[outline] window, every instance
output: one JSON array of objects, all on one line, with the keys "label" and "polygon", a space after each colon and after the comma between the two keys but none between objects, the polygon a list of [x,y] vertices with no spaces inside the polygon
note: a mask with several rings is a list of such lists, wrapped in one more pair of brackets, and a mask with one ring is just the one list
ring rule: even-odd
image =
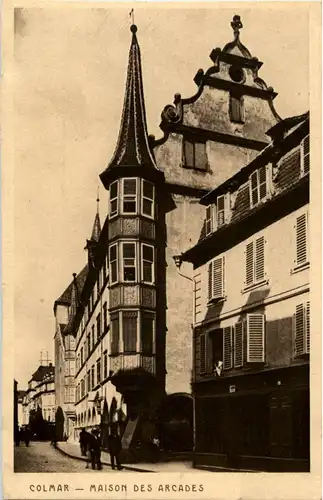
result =
[{"label": "window", "polygon": [[141,322],[141,350],[142,354],[147,355],[151,355],[153,352],[154,325],[154,314],[147,312],[143,312],[141,317],[142,321]]},{"label": "window", "polygon": [[265,361],[265,318],[263,314],[247,314],[247,362],[252,363],[261,363]]},{"label": "window", "polygon": [[91,335],[92,334],[88,333],[87,338],[87,358],[90,354],[91,350]]},{"label": "window", "polygon": [[135,353],[137,350],[137,322],[138,312],[122,312],[122,320],[123,336],[124,352],[129,353]]},{"label": "window", "polygon": [[99,313],[96,320],[97,332],[97,340],[99,340],[101,335],[101,314]]},{"label": "window", "polygon": [[99,358],[96,363],[97,371],[97,384],[100,384],[101,380],[101,359]]},{"label": "window", "polygon": [[95,365],[92,365],[91,370],[91,389],[92,391],[95,386]]},{"label": "window", "polygon": [[108,372],[108,362],[107,351],[105,351],[103,355],[103,379],[105,380],[107,378]]},{"label": "window", "polygon": [[206,143],[196,142],[184,139],[184,149],[183,151],[184,155],[183,162],[186,167],[193,168],[200,170],[207,170],[207,164]]},{"label": "window", "polygon": [[80,351],[80,361],[82,367],[84,360],[84,351],[83,346]]},{"label": "window", "polygon": [[308,263],[308,218],[307,213],[305,213],[296,218],[296,266],[304,264]]},{"label": "window", "polygon": [[204,333],[205,334],[200,334],[200,358],[199,360],[200,374],[204,374],[206,371],[206,334]]},{"label": "window", "polygon": [[208,266],[208,299],[209,301],[222,298],[224,297],[224,266],[225,260],[224,255],[211,261]]},{"label": "window", "polygon": [[123,260],[123,281],[133,282],[136,281],[136,247],[135,243],[122,243],[122,247],[123,253],[122,252]]},{"label": "window", "polygon": [[206,207],[206,211],[205,228],[206,236],[212,233],[213,229],[213,205],[208,205],[210,206]]},{"label": "window", "polygon": [[265,241],[263,236],[251,242],[246,245],[246,279],[245,283],[247,287],[248,286],[261,282],[265,277],[265,270],[264,266],[265,262],[264,257]]},{"label": "window", "polygon": [[308,134],[302,141],[301,144],[301,175],[305,175],[309,173],[310,165],[310,139]]},{"label": "window", "polygon": [[115,315],[111,315],[111,353],[112,355],[120,353],[119,352],[119,315],[117,314],[113,314]]},{"label": "window", "polygon": [[244,357],[243,342],[243,324],[242,322],[238,322],[234,327],[234,343],[233,347],[234,355],[234,367],[239,367],[243,366]]},{"label": "window", "polygon": [[244,121],[244,97],[239,95],[230,94],[229,109],[230,120],[233,122],[239,123],[243,123]]},{"label": "window", "polygon": [[154,281],[154,247],[149,245],[143,244],[142,245],[142,281],[146,283],[153,283]]},{"label": "window", "polygon": [[296,357],[305,355],[310,353],[310,301],[296,306],[296,312],[294,316],[294,328],[295,350],[295,355]]},{"label": "window", "polygon": [[122,212],[125,214],[135,214],[137,211],[137,178],[126,178],[122,180],[122,195],[123,199],[122,206],[123,207]]},{"label": "window", "polygon": [[110,186],[110,218],[111,218],[118,214],[118,181],[114,181]]},{"label": "window", "polygon": [[250,176],[250,198],[251,208],[255,206],[262,201],[266,199],[269,191],[268,186],[267,172],[267,168],[268,167],[264,166],[259,169],[253,172]]},{"label": "window", "polygon": [[95,339],[95,328],[93,324],[91,330],[92,339],[91,342],[92,348],[93,350],[96,342]]},{"label": "window", "polygon": [[87,373],[87,392],[90,392],[91,390],[91,370],[88,370]]},{"label": "window", "polygon": [[110,274],[110,283],[113,284],[117,282],[118,280],[118,251],[117,244],[113,244],[115,245],[110,246],[109,251]]},{"label": "window", "polygon": [[223,362],[223,329],[220,328],[215,330],[210,333],[211,344],[212,354],[212,367],[213,371],[220,367]]},{"label": "window", "polygon": [[155,189],[154,185],[150,182],[145,180],[142,180],[142,214],[152,218],[154,217],[154,207]]},{"label": "window", "polygon": [[223,225],[227,222],[227,217],[228,209],[227,204],[228,198],[226,195],[222,195],[217,197],[216,210],[216,222],[217,228],[221,227]]},{"label": "window", "polygon": [[223,328],[223,368],[224,370],[233,368],[232,367],[233,360],[232,351],[233,351],[232,347],[232,328],[233,327],[230,326]]},{"label": "window", "polygon": [[103,324],[104,332],[106,331],[107,325],[107,303],[106,301],[103,305]]}]

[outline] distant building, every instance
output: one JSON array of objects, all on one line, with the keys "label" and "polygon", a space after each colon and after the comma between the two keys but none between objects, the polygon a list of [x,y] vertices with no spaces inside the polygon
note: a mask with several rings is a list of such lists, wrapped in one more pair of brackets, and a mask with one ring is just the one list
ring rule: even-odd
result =
[{"label": "distant building", "polygon": [[41,414],[43,420],[51,423],[55,422],[55,369],[51,362],[49,365],[40,365],[29,381],[28,386],[23,401],[25,424],[29,424],[32,415],[36,415],[36,411]]},{"label": "distant building", "polygon": [[273,471],[309,471],[309,435],[310,412],[309,407],[310,289],[309,274],[310,258],[308,230],[309,226],[309,113],[300,116],[282,120],[267,132],[273,141],[244,167],[201,199],[200,203],[206,206],[206,215],[200,239],[196,245],[184,253],[182,259],[194,263],[195,286],[194,363],[194,392],[196,403],[196,464],[231,466],[239,468]]}]

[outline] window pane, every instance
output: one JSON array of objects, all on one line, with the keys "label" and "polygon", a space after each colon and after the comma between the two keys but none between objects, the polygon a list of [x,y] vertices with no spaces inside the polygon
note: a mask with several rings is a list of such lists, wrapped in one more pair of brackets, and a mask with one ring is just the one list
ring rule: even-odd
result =
[{"label": "window pane", "polygon": [[113,283],[117,281],[117,263],[116,261],[111,263],[111,282]]},{"label": "window pane", "polygon": [[117,259],[117,248],[115,244],[114,246],[110,247],[110,260],[113,261]]},{"label": "window pane", "polygon": [[118,184],[119,183],[115,182],[111,184],[110,189],[110,199],[116,198],[118,194]]},{"label": "window pane", "polygon": [[153,281],[152,270],[152,265],[150,262],[144,261],[143,264],[143,281],[150,283]]},{"label": "window pane", "polygon": [[128,213],[135,213],[136,211],[136,201],[130,201],[124,200],[123,205],[123,212]]},{"label": "window pane", "polygon": [[143,258],[144,260],[153,261],[153,247],[147,245],[143,245]]},{"label": "window pane", "polygon": [[151,355],[153,351],[153,317],[151,314],[143,313],[142,318],[141,339],[142,349],[142,353],[146,355]]},{"label": "window pane", "polygon": [[136,352],[137,338],[137,312],[132,313],[124,312],[123,315],[123,334],[124,348],[124,352]]},{"label": "window pane", "polygon": [[135,268],[133,267],[125,267],[124,270],[124,281],[135,281]]},{"label": "window pane", "polygon": [[195,143],[195,167],[201,169],[206,169],[207,165],[206,148],[206,144],[204,143]]},{"label": "window pane", "polygon": [[143,214],[147,215],[152,216],[153,210],[153,205],[152,201],[145,199],[143,199]]},{"label": "window pane", "polygon": [[124,179],[123,184],[123,191],[124,195],[135,195],[136,193],[136,179]]},{"label": "window pane", "polygon": [[117,315],[111,317],[111,354],[115,354],[119,352],[119,316]]},{"label": "window pane", "polygon": [[154,196],[154,188],[153,184],[147,181],[143,181],[143,196],[152,200],[153,200]]},{"label": "window pane", "polygon": [[130,258],[134,259],[135,257],[135,244],[133,243],[124,243],[123,246],[123,257],[126,258]]},{"label": "window pane", "polygon": [[110,207],[110,212],[113,213],[117,212],[117,199],[116,199],[112,201],[111,200]]}]

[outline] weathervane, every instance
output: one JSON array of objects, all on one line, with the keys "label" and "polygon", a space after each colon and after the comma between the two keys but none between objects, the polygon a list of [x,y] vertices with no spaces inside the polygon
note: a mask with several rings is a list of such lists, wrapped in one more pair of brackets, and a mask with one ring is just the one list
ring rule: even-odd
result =
[{"label": "weathervane", "polygon": [[99,184],[97,187],[97,200],[96,198],[97,206],[97,213],[99,213],[99,204],[100,200],[99,195]]},{"label": "weathervane", "polygon": [[233,18],[233,19],[231,22],[231,26],[234,32],[235,39],[236,38],[238,38],[240,33],[240,29],[244,28],[239,15],[235,15]]},{"label": "weathervane", "polygon": [[133,25],[135,24],[134,19],[134,9],[132,8],[129,14],[130,17],[132,21],[132,25]]}]

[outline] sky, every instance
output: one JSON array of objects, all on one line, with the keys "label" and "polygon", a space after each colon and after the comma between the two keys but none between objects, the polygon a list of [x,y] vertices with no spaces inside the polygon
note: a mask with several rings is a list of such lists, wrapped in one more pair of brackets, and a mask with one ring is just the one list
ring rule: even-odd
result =
[{"label": "sky", "polygon": [[[55,328],[53,304],[69,284],[73,272],[79,272],[86,262],[85,243],[91,232],[96,209],[97,186],[100,185],[100,213],[102,224],[107,212],[107,195],[97,176],[105,169],[111,158],[117,139],[123,102],[128,53],[131,40],[129,8],[112,8],[85,7],[18,9],[15,14],[14,118],[15,150],[14,188],[15,194],[15,364],[14,375],[22,390],[39,364],[41,351],[48,351],[50,359],[54,361],[54,338]],[[206,71],[212,64],[209,55],[214,47],[222,47],[233,38],[230,25],[233,15],[239,14],[242,21],[241,42],[264,63],[258,75],[279,94],[274,101],[277,112],[282,118],[305,112],[309,108],[308,45],[308,16],[299,4],[287,12],[281,4],[273,8],[255,3],[249,10],[245,3],[234,9],[229,5],[217,4],[196,8],[171,8],[166,4],[162,7],[143,4],[135,7],[135,20],[142,58],[144,88],[149,133],[161,138],[159,126],[161,112],[165,105],[172,104],[175,92],[189,98],[198,91],[193,79],[199,67]]]}]

